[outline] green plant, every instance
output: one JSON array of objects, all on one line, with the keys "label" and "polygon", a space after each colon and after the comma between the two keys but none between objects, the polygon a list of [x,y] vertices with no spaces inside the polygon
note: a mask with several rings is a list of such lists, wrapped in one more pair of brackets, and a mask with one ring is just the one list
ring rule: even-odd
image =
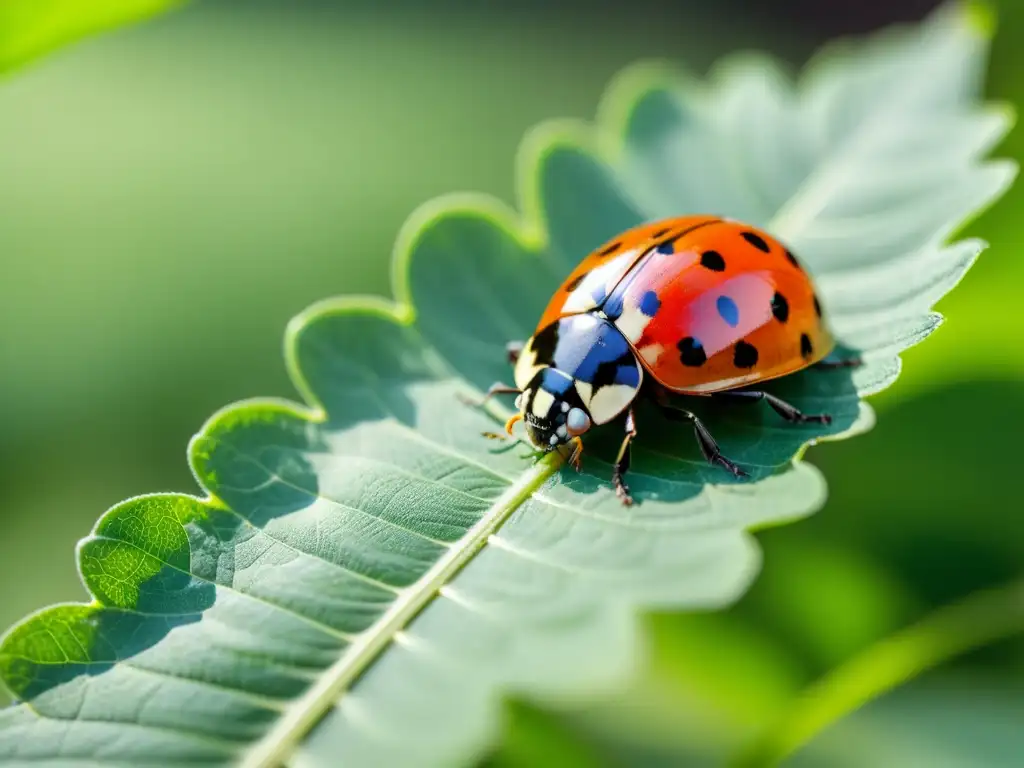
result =
[{"label": "green plant", "polygon": [[5,0],[0,6],[0,72],[7,72],[59,47],[93,34],[146,18],[183,4],[184,0],[91,0],[87,3],[70,0]]},{"label": "green plant", "polygon": [[[0,754],[10,762],[55,757],[167,764],[239,760],[254,766],[280,763],[429,764],[461,761],[491,738],[501,691],[562,701],[612,689],[630,675],[643,649],[634,613],[649,606],[694,609],[723,606],[740,595],[756,572],[759,557],[747,530],[808,515],[825,499],[822,477],[797,457],[808,441],[850,436],[871,426],[871,411],[859,399],[889,385],[899,373],[899,352],[926,337],[941,322],[930,306],[957,282],[984,246],[976,240],[944,244],[962,222],[1003,193],[1017,171],[1009,162],[978,162],[1012,123],[1008,109],[982,109],[974,102],[988,42],[975,13],[950,7],[919,28],[832,50],[793,88],[771,61],[746,57],[731,60],[704,86],[660,66],[638,65],[613,83],[595,127],[553,123],[530,135],[521,157],[522,218],[492,202],[466,195],[432,203],[411,219],[395,247],[395,304],[359,299],[330,301],[307,310],[289,328],[286,351],[290,371],[308,406],[263,400],[233,405],[211,418],[189,446],[190,465],[208,496],[160,495],[130,499],[107,512],[78,549],[80,571],[94,602],[46,608],[10,630],[0,646],[0,676],[22,703],[0,714]],[[558,454],[537,461],[479,438],[508,412],[495,404],[488,415],[459,404],[456,394],[508,376],[501,345],[528,334],[553,286],[588,249],[643,219],[692,211],[722,212],[767,228],[791,245],[817,277],[833,327],[868,363],[858,371],[807,372],[772,387],[800,407],[834,414],[833,426],[781,427],[772,413],[701,410],[727,453],[753,471],[753,481],[738,483],[702,462],[689,434],[665,433],[655,415],[642,413],[632,486],[639,505],[623,510],[608,487],[608,440],[589,446],[582,475],[563,468]]]},{"label": "green plant", "polygon": [[797,751],[828,726],[871,700],[958,655],[1024,631],[1024,583],[1018,580],[995,589],[979,591],[955,604],[943,608],[919,623],[883,640],[834,670],[803,692],[800,697],[736,755],[732,765],[736,768],[754,768],[776,764]]}]

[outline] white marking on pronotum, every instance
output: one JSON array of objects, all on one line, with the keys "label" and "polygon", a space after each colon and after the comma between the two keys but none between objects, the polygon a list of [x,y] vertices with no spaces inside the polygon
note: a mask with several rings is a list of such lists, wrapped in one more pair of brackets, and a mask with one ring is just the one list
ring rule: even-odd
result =
[{"label": "white marking on pronotum", "polygon": [[545,390],[540,389],[535,392],[531,408],[534,415],[540,418],[546,417],[549,413],[554,403],[554,396]]},{"label": "white marking on pronotum", "polygon": [[536,352],[533,346],[533,340],[532,338],[521,353],[516,363],[513,377],[517,387],[524,390],[536,374],[543,366],[538,364]]}]

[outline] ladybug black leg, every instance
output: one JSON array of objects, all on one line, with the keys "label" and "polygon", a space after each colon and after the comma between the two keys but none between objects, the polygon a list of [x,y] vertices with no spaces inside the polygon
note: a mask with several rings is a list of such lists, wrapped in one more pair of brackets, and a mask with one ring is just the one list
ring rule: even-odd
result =
[{"label": "ladybug black leg", "polygon": [[848,368],[855,368],[860,366],[864,363],[858,356],[853,358],[837,360],[822,360],[814,364],[812,367],[825,370]]},{"label": "ladybug black leg", "polygon": [[795,407],[775,396],[763,391],[726,391],[713,394],[713,397],[723,400],[730,400],[738,402],[755,402],[763,400],[782,417],[788,421],[796,423],[808,423],[812,422],[826,424],[830,424],[832,420],[831,416],[827,414],[808,415],[803,413]]},{"label": "ladybug black leg", "polygon": [[514,340],[516,341],[511,341],[506,344],[506,350],[509,363],[514,365],[517,361],[526,343],[520,340]]},{"label": "ladybug black leg", "polygon": [[723,456],[717,442],[703,423],[695,414],[672,403],[665,391],[658,391],[656,399],[667,417],[679,421],[688,421],[693,425],[695,436],[703,456],[710,464],[720,466],[728,471],[736,477],[747,477],[748,473],[743,470],[734,462]]},{"label": "ladybug black leg", "polygon": [[633,500],[629,493],[629,489],[623,479],[630,465],[631,456],[630,445],[637,434],[634,413],[632,407],[627,412],[625,423],[625,436],[619,450],[614,466],[612,477],[617,496],[626,507],[632,505]]}]

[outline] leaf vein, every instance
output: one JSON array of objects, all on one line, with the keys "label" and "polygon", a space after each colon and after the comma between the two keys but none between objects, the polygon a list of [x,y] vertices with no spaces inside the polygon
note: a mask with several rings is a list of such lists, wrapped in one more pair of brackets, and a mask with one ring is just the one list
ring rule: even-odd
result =
[{"label": "leaf vein", "polygon": [[[285,613],[303,621],[312,627],[336,638],[349,642],[353,640],[355,635],[343,632],[295,610],[271,601],[258,595],[242,591],[232,585],[215,581],[207,577],[201,576],[190,570],[183,569],[173,564],[164,558],[150,552],[131,542],[103,535],[94,535],[95,539],[113,542],[129,547],[152,558],[166,567],[202,582]],[[195,611],[178,613],[164,612],[157,613],[141,611],[132,606],[109,606],[128,613],[145,616],[181,616],[202,615],[201,611]]]}]

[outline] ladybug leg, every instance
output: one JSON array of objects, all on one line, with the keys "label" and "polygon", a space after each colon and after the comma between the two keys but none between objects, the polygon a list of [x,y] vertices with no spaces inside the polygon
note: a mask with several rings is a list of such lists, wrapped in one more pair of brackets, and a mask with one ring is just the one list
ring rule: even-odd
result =
[{"label": "ladybug leg", "polygon": [[[517,388],[496,381],[487,391],[482,399],[477,399],[458,393],[457,396],[463,403],[471,407],[482,407],[493,397],[497,395],[508,394],[520,394],[521,391]],[[505,436],[495,432],[487,431],[481,433],[486,439],[505,440]],[[505,430],[511,437],[512,433],[512,425],[522,417],[518,413],[505,424]]]},{"label": "ladybug leg", "polygon": [[823,370],[827,370],[847,368],[855,368],[861,366],[863,363],[860,357],[837,360],[822,360],[814,364],[814,367]]},{"label": "ladybug leg", "polygon": [[763,400],[777,413],[788,421],[796,423],[807,423],[812,422],[826,424],[830,424],[832,420],[831,416],[827,414],[808,415],[786,402],[775,396],[763,391],[725,391],[713,394],[713,397],[723,400],[731,400],[737,402],[755,402]]},{"label": "ladybug leg", "polygon": [[710,464],[720,466],[728,471],[736,477],[745,477],[749,475],[735,463],[723,455],[717,442],[703,423],[695,414],[672,403],[666,393],[662,390],[657,390],[656,399],[666,416],[676,421],[688,421],[693,425],[695,436],[703,456]]},{"label": "ladybug leg", "polygon": [[583,450],[583,443],[578,437],[574,441],[574,446],[568,458],[568,462],[577,472],[581,472],[581,462]]},{"label": "ladybug leg", "polygon": [[[478,399],[470,397],[461,393],[457,393],[458,399],[468,406],[478,408],[482,407],[493,397],[497,395],[508,394],[521,394],[518,388],[506,385],[500,382],[495,382],[486,392],[482,398]],[[488,439],[506,440],[504,436],[498,433],[488,431],[481,434]],[[518,414],[506,423],[505,428],[509,435],[512,435],[511,428],[512,424],[519,418]]]},{"label": "ladybug leg", "polygon": [[631,455],[630,446],[637,434],[633,409],[629,407],[625,422],[625,436],[619,450],[614,466],[612,477],[613,484],[618,498],[626,506],[632,505],[633,500],[629,493],[629,489],[623,479],[630,465]]},{"label": "ladybug leg", "polygon": [[744,477],[749,475],[736,464],[722,455],[720,448],[704,424],[693,414],[688,411],[678,411],[688,417],[693,425],[699,446],[705,458],[709,463],[722,467],[737,477]]},{"label": "ladybug leg", "polygon": [[506,394],[520,394],[521,391],[517,388],[512,386],[506,385],[501,382],[494,382],[486,392],[482,398],[478,399],[470,397],[461,393],[457,394],[457,398],[465,404],[474,407],[482,407],[494,396]]},{"label": "ladybug leg", "polygon": [[509,341],[506,345],[506,351],[509,363],[514,365],[517,361],[526,343],[521,340],[515,340],[513,341]]}]

